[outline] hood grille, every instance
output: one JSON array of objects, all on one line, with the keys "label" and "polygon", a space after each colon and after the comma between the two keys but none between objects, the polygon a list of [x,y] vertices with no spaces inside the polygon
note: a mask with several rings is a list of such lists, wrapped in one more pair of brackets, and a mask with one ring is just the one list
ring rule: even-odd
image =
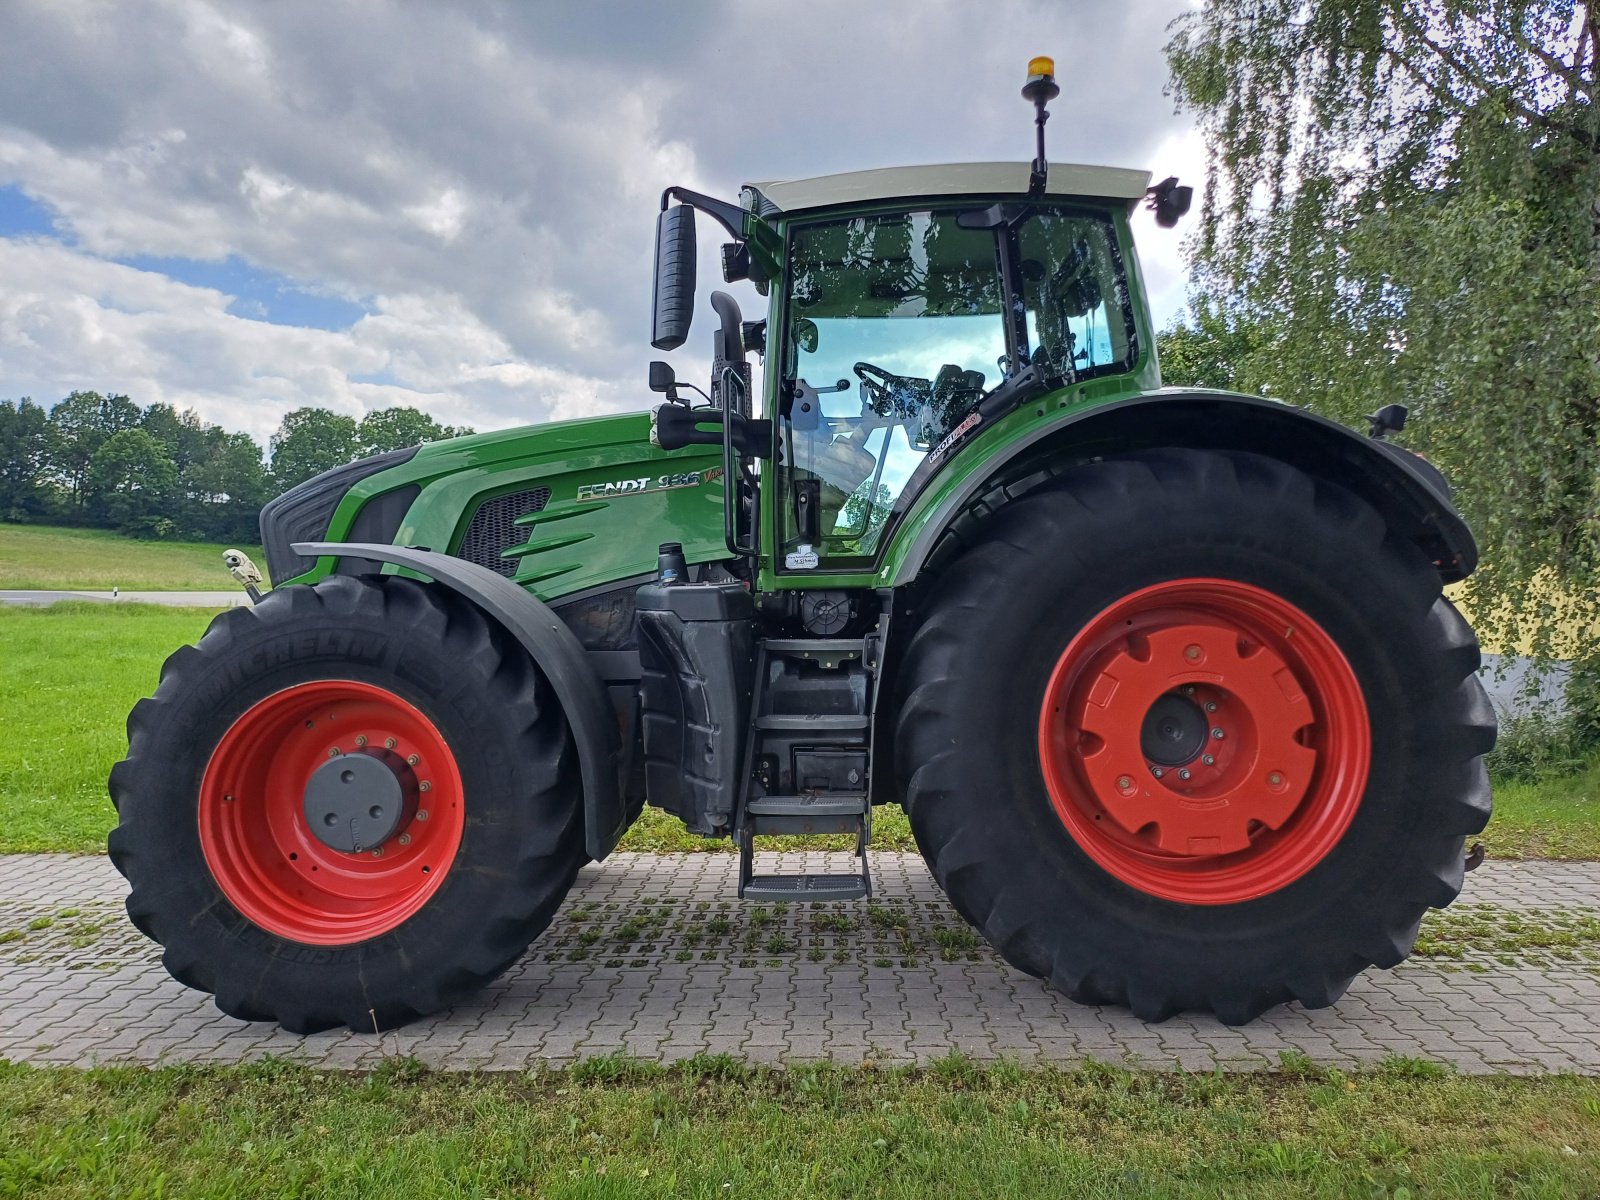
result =
[{"label": "hood grille", "polygon": [[517,518],[541,511],[550,500],[551,490],[547,485],[526,490],[502,495],[483,501],[474,512],[455,555],[509,578],[515,575],[519,560],[500,557],[504,550],[527,541],[527,530],[514,524]]}]

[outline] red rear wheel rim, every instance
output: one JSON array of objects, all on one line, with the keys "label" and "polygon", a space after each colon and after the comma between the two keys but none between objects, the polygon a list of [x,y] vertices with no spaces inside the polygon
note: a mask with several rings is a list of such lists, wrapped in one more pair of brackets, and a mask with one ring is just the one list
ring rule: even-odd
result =
[{"label": "red rear wheel rim", "polygon": [[1096,863],[1126,884],[1159,898],[1190,904],[1235,904],[1279,890],[1307,873],[1339,843],[1359,808],[1370,766],[1371,738],[1366,706],[1355,674],[1332,638],[1304,612],[1270,591],[1232,580],[1189,578],[1143,587],[1102,611],[1066,646],[1047,684],[1038,727],[1041,766],[1052,805],[1074,840]]},{"label": "red rear wheel rim", "polygon": [[[264,930],[293,941],[321,945],[350,944],[386,934],[415,914],[439,888],[452,866],[465,828],[461,779],[455,758],[438,730],[417,708],[382,687],[350,680],[323,680],[291,686],[252,705],[223,735],[202,777],[198,810],[200,841],[206,863],[222,892],[241,914]],[[303,796],[312,772],[330,758],[370,750],[400,765],[415,793],[414,808],[383,844],[354,853],[338,851],[316,838],[304,817]]]}]

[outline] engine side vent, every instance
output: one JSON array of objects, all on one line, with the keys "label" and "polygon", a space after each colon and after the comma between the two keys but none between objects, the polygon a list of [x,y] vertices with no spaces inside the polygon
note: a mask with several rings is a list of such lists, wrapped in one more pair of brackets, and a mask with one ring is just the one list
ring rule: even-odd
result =
[{"label": "engine side vent", "polygon": [[492,570],[505,577],[514,576],[518,560],[502,558],[503,551],[528,539],[528,529],[514,524],[517,518],[541,511],[550,500],[550,487],[541,486],[523,491],[496,496],[481,503],[473,514],[456,556]]}]

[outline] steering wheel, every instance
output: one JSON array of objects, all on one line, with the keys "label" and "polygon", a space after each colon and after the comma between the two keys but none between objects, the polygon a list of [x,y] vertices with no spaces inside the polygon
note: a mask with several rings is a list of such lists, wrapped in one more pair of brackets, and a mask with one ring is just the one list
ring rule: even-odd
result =
[{"label": "steering wheel", "polygon": [[857,361],[852,368],[862,385],[864,410],[879,416],[903,421],[916,418],[932,400],[932,383],[928,379],[897,375],[868,362]]}]

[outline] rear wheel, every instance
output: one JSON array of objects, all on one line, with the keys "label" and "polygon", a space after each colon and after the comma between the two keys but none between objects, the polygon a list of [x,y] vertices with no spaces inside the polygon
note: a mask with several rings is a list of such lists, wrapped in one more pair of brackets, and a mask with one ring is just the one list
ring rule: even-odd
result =
[{"label": "rear wheel", "polygon": [[165,947],[164,963],[180,982],[214,993],[219,1009],[244,1019],[272,1019],[301,1032],[343,1023],[362,1031],[395,1025],[452,1003],[504,971],[548,923],[583,860],[579,796],[566,724],[541,675],[520,648],[467,603],[405,578],[336,578],[270,593],[258,606],[222,614],[198,644],[170,657],[157,692],[129,716],[129,757],[114,768],[110,787],[120,820],[111,837],[112,859],[134,887],[126,904],[135,924]]},{"label": "rear wheel", "polygon": [[1290,998],[1312,1007],[1330,1004],[1366,965],[1393,966],[1409,952],[1424,910],[1450,902],[1461,886],[1463,836],[1481,830],[1490,810],[1482,756],[1493,743],[1493,717],[1474,674],[1480,656],[1470,629],[1440,593],[1436,571],[1359,499],[1278,463],[1253,456],[1168,450],[1083,466],[1002,511],[939,580],[904,662],[897,748],[913,830],[937,878],[956,906],[1013,963],[1088,1003],[1124,1003],[1149,1020],[1196,1008],[1238,1023]]}]

